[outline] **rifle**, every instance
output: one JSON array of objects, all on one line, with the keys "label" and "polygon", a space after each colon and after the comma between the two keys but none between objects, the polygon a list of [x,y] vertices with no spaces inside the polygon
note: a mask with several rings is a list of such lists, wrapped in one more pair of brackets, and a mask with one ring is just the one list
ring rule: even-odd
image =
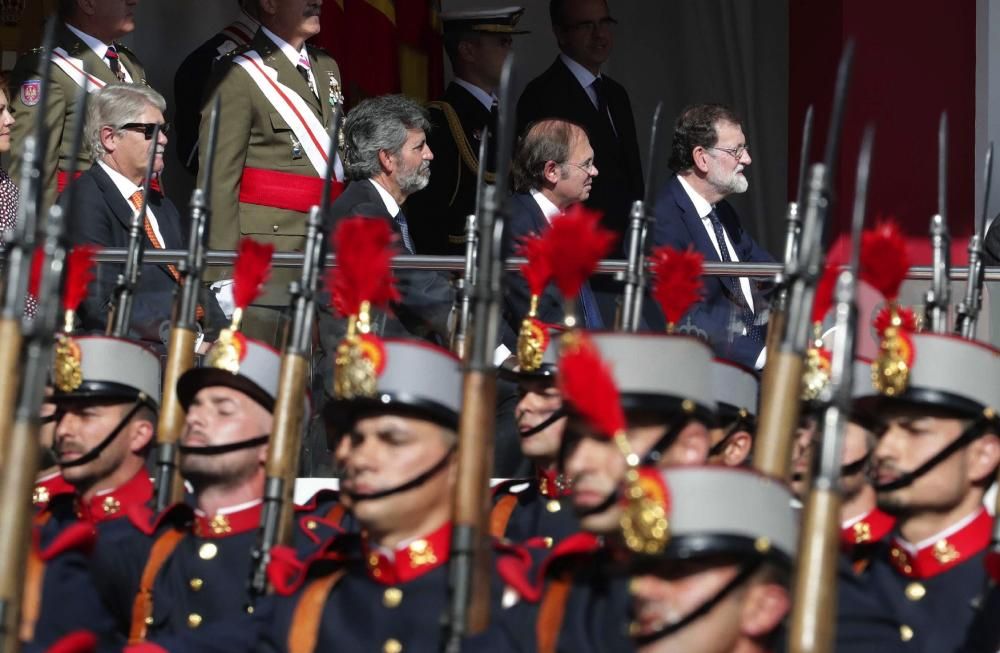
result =
[{"label": "rifle", "polygon": [[652,212],[653,204],[653,191],[657,138],[663,103],[659,100],[654,111],[651,126],[647,172],[644,198],[633,203],[630,213],[628,256],[621,310],[617,329],[632,332],[639,331],[647,275],[646,263],[649,247],[647,242],[649,228],[655,219]]},{"label": "rifle", "polygon": [[854,52],[854,41],[848,41],[838,67],[833,108],[827,134],[823,163],[812,164],[810,173],[801,242],[797,256],[786,270],[789,285],[787,317],[778,347],[768,351],[767,367],[774,367],[768,403],[762,403],[753,463],[754,468],[765,474],[782,479],[789,477],[792,435],[798,423],[801,406],[799,400],[804,355],[809,339],[811,310],[817,282],[822,273],[823,261],[823,246],[826,217],[831,202],[835,165]]},{"label": "rifle", "polygon": [[[774,352],[778,350],[785,325],[788,297],[788,279],[786,270],[793,266],[798,256],[802,225],[801,211],[804,207],[804,196],[806,185],[807,162],[810,153],[814,110],[813,105],[809,105],[804,118],[796,194],[793,200],[789,202],[786,214],[786,237],[782,272],[777,275],[775,281],[776,286],[774,294],[775,298],[770,307],[769,326],[765,347],[767,352]],[[763,405],[771,400],[773,390],[775,366],[765,365],[761,377],[760,403]]]},{"label": "rifle", "polygon": [[202,171],[202,184],[193,190],[190,202],[191,222],[187,256],[178,266],[181,280],[179,300],[175,303],[173,324],[169,335],[160,413],[157,428],[156,473],[156,511],[160,511],[183,498],[183,487],[177,468],[177,444],[185,426],[185,414],[177,397],[176,383],[183,373],[194,366],[195,345],[200,328],[196,318],[202,271],[204,267],[205,231],[211,212],[209,203],[214,155],[218,135],[220,100],[216,97],[211,110],[206,159]]},{"label": "rifle", "polygon": [[142,199],[139,210],[133,214],[130,226],[126,261],[124,270],[118,277],[107,324],[107,335],[122,338],[127,337],[134,297],[138,287],[142,271],[142,261],[145,249],[145,219],[147,207],[148,193],[157,151],[160,126],[155,124],[152,135],[149,155],[142,188]]},{"label": "rifle", "polygon": [[465,263],[462,277],[456,280],[456,299],[457,319],[451,340],[451,349],[459,358],[464,359],[466,351],[466,341],[471,313],[471,302],[470,289],[474,287],[476,282],[476,254],[477,240],[476,227],[477,217],[480,213],[485,181],[485,159],[487,151],[487,136],[480,140],[478,156],[480,164],[477,173],[476,200],[475,212],[466,217],[465,234]]},{"label": "rifle", "polygon": [[458,476],[454,491],[451,554],[449,570],[449,602],[442,648],[449,653],[459,653],[463,635],[480,633],[488,627],[491,595],[492,560],[488,532],[489,481],[492,469],[496,397],[496,379],[493,354],[499,331],[499,308],[502,274],[501,237],[503,230],[503,205],[506,194],[501,188],[508,176],[513,142],[512,87],[513,54],[509,54],[504,63],[499,91],[499,104],[496,185],[485,187],[479,223],[478,271],[473,292],[475,327],[466,359],[463,380],[463,405],[459,423]]},{"label": "rifle", "polygon": [[49,67],[54,38],[55,19],[50,19],[46,26],[40,58],[44,63],[38,107],[33,132],[27,135],[23,147],[23,164],[20,183],[20,199],[14,236],[7,245],[7,257],[4,267],[3,305],[0,309],[0,464],[6,460],[6,449],[19,387],[23,332],[22,321],[38,227],[38,213],[42,195],[42,179],[48,131],[44,124],[50,82]]},{"label": "rifle", "polygon": [[852,221],[850,262],[848,268],[839,274],[835,294],[835,326],[829,390],[831,399],[825,408],[821,424],[822,434],[819,464],[806,499],[791,618],[789,649],[790,653],[827,653],[833,650],[836,613],[836,585],[839,548],[841,493],[839,486],[846,424],[851,410],[857,318],[856,291],[860,257],[861,232],[863,228],[875,128],[869,125],[865,130],[858,160]]},{"label": "rifle", "polygon": [[251,604],[268,591],[267,568],[272,548],[280,544],[290,544],[292,540],[294,511],[293,494],[299,463],[299,457],[304,419],[304,399],[307,395],[311,354],[312,333],[315,317],[320,274],[327,259],[329,215],[336,183],[336,195],[343,187],[333,179],[334,168],[333,159],[339,139],[342,115],[338,105],[334,110],[329,133],[331,158],[325,172],[320,206],[312,206],[308,220],[303,266],[300,279],[289,284],[292,319],[283,345],[278,391],[274,409],[274,424],[269,445],[261,520],[257,543],[251,553],[252,565],[249,586]]},{"label": "rifle", "polygon": [[948,230],[946,212],[947,162],[947,142],[948,134],[947,113],[943,111],[940,117],[938,137],[939,150],[938,167],[938,211],[931,219],[930,230],[933,252],[932,282],[925,295],[925,319],[930,331],[937,333],[945,333],[948,329],[948,314],[950,299],[950,282],[949,278],[950,260],[950,238]]},{"label": "rifle", "polygon": [[67,255],[65,237],[66,215],[73,205],[77,159],[80,150],[86,113],[87,91],[84,84],[77,93],[76,102],[77,117],[73,127],[68,185],[60,201],[50,207],[44,224],[43,251],[35,318],[24,326],[22,373],[16,381],[20,388],[8,437],[0,482],[0,512],[5,516],[0,525],[0,565],[5,571],[0,577],[0,653],[17,653],[20,649],[19,629],[28,551],[32,543],[32,493],[41,453],[38,440],[41,421],[39,416],[52,363],[52,352],[60,309],[60,288]]},{"label": "rifle", "polygon": [[969,272],[964,297],[957,307],[955,331],[965,339],[975,339],[978,315],[981,308],[982,290],[985,272],[982,258],[984,241],[987,228],[987,210],[988,199],[991,187],[993,146],[992,141],[988,147],[985,157],[984,176],[984,198],[981,216],[981,220],[975,226],[975,231],[970,239],[968,247],[969,257]]}]

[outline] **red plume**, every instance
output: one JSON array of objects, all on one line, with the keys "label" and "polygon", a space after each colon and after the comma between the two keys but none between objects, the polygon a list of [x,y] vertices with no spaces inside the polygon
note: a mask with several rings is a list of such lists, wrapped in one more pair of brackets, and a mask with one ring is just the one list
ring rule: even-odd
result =
[{"label": "red plume", "polygon": [[559,362],[559,383],[562,394],[573,406],[575,410],[588,420],[595,429],[610,437],[626,427],[625,416],[620,403],[619,392],[610,370],[591,341],[584,334],[579,334],[576,341],[564,347]]},{"label": "red plume", "polygon": [[575,297],[582,286],[593,272],[601,258],[607,254],[616,238],[614,233],[599,226],[601,213],[577,204],[553,219],[550,227],[543,235],[547,249],[551,254],[554,281],[565,298]]},{"label": "red plume", "polygon": [[703,283],[701,278],[704,256],[690,247],[682,252],[667,245],[654,250],[651,257],[652,269],[655,279],[652,290],[654,296],[660,305],[669,325],[678,322],[694,303],[698,302],[702,297]]},{"label": "red plume", "polygon": [[84,630],[75,630],[63,636],[51,645],[46,651],[48,653],[92,653],[98,651],[98,639],[97,635],[90,631]]},{"label": "red plume", "polygon": [[94,279],[94,269],[95,265],[94,256],[101,248],[95,245],[81,245],[73,248],[67,258],[64,290],[63,291],[63,310],[76,310],[86,296],[90,282]]},{"label": "red plume", "polygon": [[897,223],[893,219],[879,221],[873,229],[865,231],[862,235],[860,270],[860,278],[876,288],[889,301],[894,301],[898,296],[900,287],[908,271],[910,264],[906,249],[906,241]]},{"label": "red plume", "polygon": [[822,275],[816,287],[812,312],[812,323],[821,323],[832,306],[837,281],[840,271],[841,263],[832,256],[827,261]]},{"label": "red plume", "polygon": [[540,236],[533,234],[522,239],[517,254],[526,258],[527,262],[520,267],[521,272],[528,284],[531,294],[541,296],[553,274],[552,263],[546,240]]},{"label": "red plume", "polygon": [[44,252],[42,247],[36,247],[33,252],[30,272],[29,276],[28,295],[38,298],[38,296],[41,279],[41,272],[44,259]]},{"label": "red plume", "polygon": [[333,247],[337,257],[337,265],[328,272],[327,284],[332,296],[332,304],[343,317],[359,314],[362,302],[367,301],[374,306],[384,306],[400,297],[395,285],[396,281],[392,274],[391,261],[395,253],[392,231],[386,221],[379,219],[355,217],[339,221],[333,235]]},{"label": "red plume", "polygon": [[249,237],[245,237],[240,240],[238,252],[233,271],[233,293],[235,306],[241,309],[245,308],[262,294],[264,285],[270,276],[272,257],[275,249],[273,244],[261,244]]}]

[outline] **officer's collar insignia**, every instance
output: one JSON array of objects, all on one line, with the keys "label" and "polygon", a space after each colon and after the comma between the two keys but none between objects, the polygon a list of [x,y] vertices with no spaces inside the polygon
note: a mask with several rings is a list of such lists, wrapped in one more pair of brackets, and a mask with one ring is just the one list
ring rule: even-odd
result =
[{"label": "officer's collar insignia", "polygon": [[898,536],[893,538],[889,551],[889,562],[903,576],[910,578],[926,579],[947,571],[987,548],[992,539],[992,519],[985,509],[981,509],[969,522],[954,532],[945,531],[941,537],[932,538],[929,544],[918,550],[901,540]]},{"label": "officer's collar insignia", "polygon": [[134,477],[122,485],[108,492],[96,495],[86,502],[79,498],[77,504],[77,514],[81,519],[95,523],[109,521],[126,516],[131,506],[145,504],[153,497],[153,487],[148,475],[144,470],[140,470]]},{"label": "officer's collar insignia", "polygon": [[393,552],[389,553],[371,544],[365,536],[363,543],[363,548],[368,575],[380,584],[391,585],[409,582],[447,563],[450,555],[452,523],[447,522],[436,531],[424,537],[416,539]]},{"label": "officer's collar insignia", "polygon": [[537,474],[537,479],[539,491],[544,497],[551,499],[557,499],[569,496],[571,492],[571,483],[567,477],[555,470],[539,468]]},{"label": "officer's collar insignia", "polygon": [[237,375],[247,352],[247,340],[240,330],[243,314],[246,308],[262,294],[264,285],[270,276],[274,245],[259,243],[245,236],[240,242],[236,259],[233,268],[232,294],[235,306],[229,327],[222,330],[216,342],[206,356],[206,366],[225,370]]},{"label": "officer's collar insignia", "polygon": [[196,509],[193,527],[194,534],[200,538],[215,539],[252,531],[259,528],[262,509],[262,502],[256,502],[251,506],[231,512],[219,513],[211,517]]},{"label": "officer's collar insignia", "polygon": [[841,548],[847,550],[851,550],[856,546],[878,542],[891,532],[895,522],[893,517],[876,508],[866,515],[841,529]]}]

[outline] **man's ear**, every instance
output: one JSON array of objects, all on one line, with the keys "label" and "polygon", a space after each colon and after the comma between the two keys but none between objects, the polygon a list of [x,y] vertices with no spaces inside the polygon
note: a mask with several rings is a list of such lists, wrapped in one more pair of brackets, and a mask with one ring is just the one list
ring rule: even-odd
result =
[{"label": "man's ear", "polygon": [[99,137],[104,150],[109,153],[114,152],[116,148],[116,130],[111,125],[106,125],[101,127],[99,134]]},{"label": "man's ear", "polygon": [[723,452],[723,461],[726,466],[735,467],[741,466],[747,459],[750,453],[752,446],[752,436],[747,430],[740,430],[730,435]]},{"label": "man's ear", "polygon": [[748,591],[741,615],[741,631],[744,636],[754,639],[765,637],[776,629],[790,609],[790,599],[788,590],[777,583],[760,583],[751,586]]},{"label": "man's ear", "polygon": [[457,51],[459,60],[470,63],[474,62],[476,58],[476,48],[474,43],[469,40],[463,40],[458,43]]},{"label": "man's ear", "polygon": [[1000,462],[1000,437],[991,432],[979,438],[968,447],[968,468],[969,480],[974,483],[981,483],[989,480],[995,473]]},{"label": "man's ear", "polygon": [[258,7],[261,14],[274,15],[277,11],[277,0],[257,0]]},{"label": "man's ear", "polygon": [[393,156],[387,150],[379,150],[378,155],[380,166],[386,175],[391,175],[395,169],[396,163]]},{"label": "man's ear", "polygon": [[153,440],[155,432],[155,425],[147,419],[134,419],[130,426],[130,438],[129,447],[131,452],[137,454],[141,453]]},{"label": "man's ear", "polygon": [[692,151],[692,158],[695,168],[702,173],[707,173],[709,168],[709,160],[710,155],[705,147],[697,146]]},{"label": "man's ear", "polygon": [[562,177],[562,173],[561,166],[557,163],[551,160],[546,162],[543,168],[543,175],[546,181],[553,184],[557,183]]}]

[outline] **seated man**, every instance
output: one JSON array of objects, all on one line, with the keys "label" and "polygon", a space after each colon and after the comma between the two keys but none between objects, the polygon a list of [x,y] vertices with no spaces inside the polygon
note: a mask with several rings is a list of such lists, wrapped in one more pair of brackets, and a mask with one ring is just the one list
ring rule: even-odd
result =
[{"label": "seated man", "polygon": [[774,640],[791,605],[790,581],[796,556],[798,532],[797,517],[790,504],[791,495],[785,485],[745,470],[703,468],[672,468],[661,473],[665,496],[669,496],[670,538],[665,550],[659,554],[634,556],[631,561],[633,608],[632,633],[639,653],[711,651],[738,653],[764,653],[775,651]]}]

